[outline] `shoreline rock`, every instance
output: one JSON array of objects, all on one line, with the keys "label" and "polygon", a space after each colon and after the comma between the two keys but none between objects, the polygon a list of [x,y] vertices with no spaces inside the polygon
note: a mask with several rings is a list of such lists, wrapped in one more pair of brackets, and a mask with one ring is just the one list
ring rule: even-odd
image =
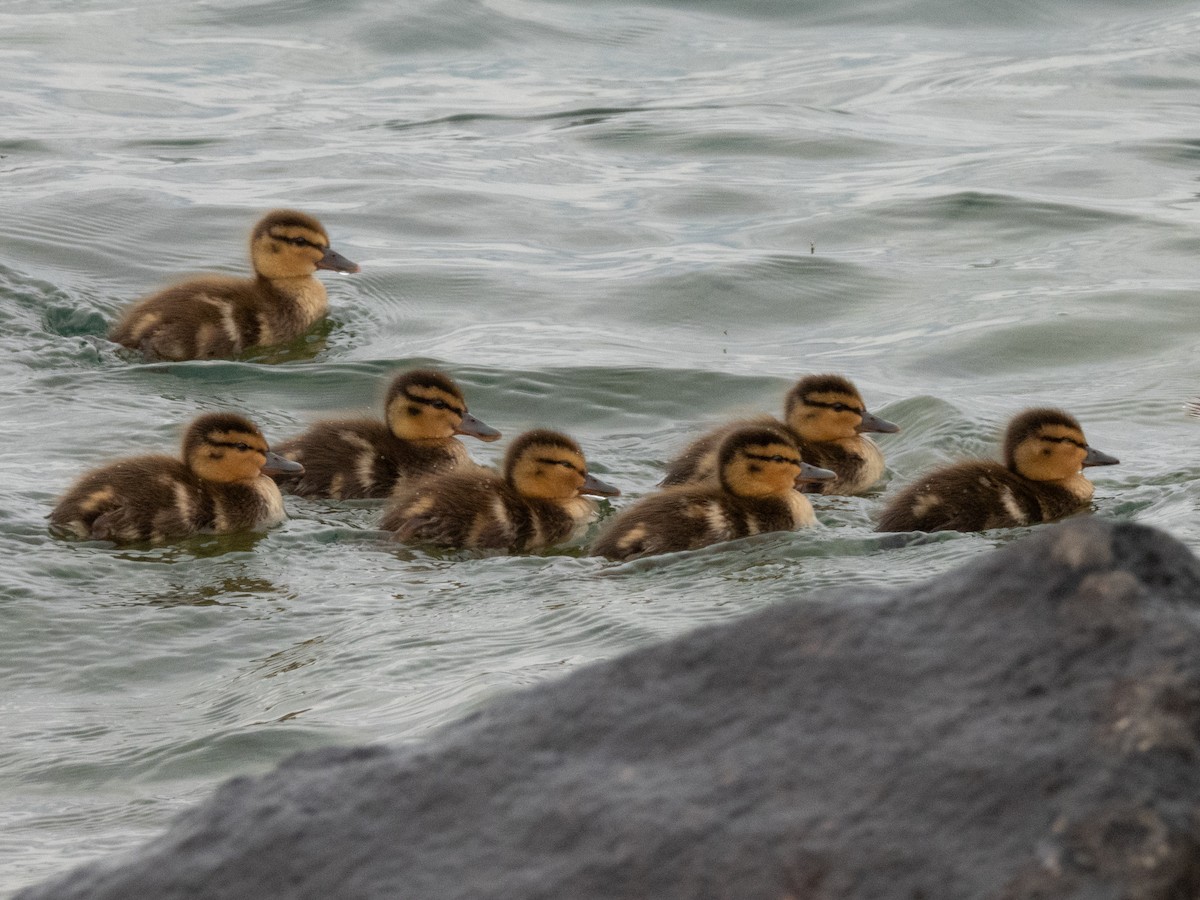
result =
[{"label": "shoreline rock", "polygon": [[839,589],[778,606],[639,650],[502,699],[415,747],[333,748],[295,756],[264,777],[233,779],[175,822],[165,835],[131,854],[93,863],[19,894],[18,900],[226,898],[797,898],[1175,898],[1200,893],[1200,564],[1179,541],[1146,527],[1081,519],[1058,525],[932,580],[894,592]]}]

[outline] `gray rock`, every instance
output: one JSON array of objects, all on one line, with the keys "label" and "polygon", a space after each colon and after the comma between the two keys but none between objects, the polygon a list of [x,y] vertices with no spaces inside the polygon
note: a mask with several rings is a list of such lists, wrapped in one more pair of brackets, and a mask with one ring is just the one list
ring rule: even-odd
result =
[{"label": "gray rock", "polygon": [[1200,892],[1200,569],[1182,544],[1144,527],[1087,520],[1060,525],[920,586],[889,594],[835,591],[644,649],[506,699],[443,732],[423,747],[334,749],[297,756],[263,778],[232,780],[147,847],[123,859],[93,864],[20,894],[21,900],[129,898],[779,898],[1192,898]]}]

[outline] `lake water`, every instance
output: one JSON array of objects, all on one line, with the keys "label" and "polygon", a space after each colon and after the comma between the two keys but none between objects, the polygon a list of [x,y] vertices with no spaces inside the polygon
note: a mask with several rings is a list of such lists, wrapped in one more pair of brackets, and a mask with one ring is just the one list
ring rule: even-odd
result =
[{"label": "lake water", "polygon": [[[91,857],[137,845],[230,775],[262,771],[293,751],[338,742],[411,741],[509,691],[690,628],[831,586],[898,587],[936,574],[1029,532],[951,535],[897,549],[871,532],[880,497],[936,462],[994,452],[1003,421],[1025,405],[1061,405],[1080,417],[1091,443],[1123,462],[1095,472],[1097,515],[1160,526],[1199,549],[1200,422],[1183,411],[1198,384],[1197,252],[1200,248],[1200,14],[1193,3],[907,2],[648,2],[212,0],[182,6],[136,0],[9,0],[0,10],[0,384],[6,432],[0,466],[0,661],[5,740],[0,744],[0,891],[8,892]],[[561,428],[581,441],[596,472],[634,498],[653,489],[666,459],[704,426],[742,412],[775,411],[800,374],[835,370],[856,380],[871,409],[905,429],[883,438],[891,482],[873,497],[819,499],[820,528],[620,566],[565,552],[523,558],[442,556],[387,546],[377,531],[378,503],[288,500],[289,522],[261,537],[204,538],[148,550],[51,539],[44,520],[58,494],[82,469],[127,453],[173,450],[180,425],[204,409],[247,411],[277,441],[334,412],[375,413],[387,377],[412,365],[438,364],[462,382],[474,413],[511,436],[535,424]],[[121,306],[182,272],[246,270],[245,237],[259,214],[280,205],[315,213],[362,274],[328,278],[332,323],[308,344],[252,360],[145,365],[122,356],[103,337]],[[479,462],[496,461],[506,445],[469,444]]]}]

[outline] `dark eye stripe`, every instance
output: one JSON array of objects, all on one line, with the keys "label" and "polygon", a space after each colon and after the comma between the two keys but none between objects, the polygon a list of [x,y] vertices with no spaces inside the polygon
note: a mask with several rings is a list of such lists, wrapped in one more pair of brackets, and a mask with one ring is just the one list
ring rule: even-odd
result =
[{"label": "dark eye stripe", "polygon": [[747,451],[743,451],[746,456],[752,459],[767,462],[786,462],[795,465],[800,465],[800,460],[778,455],[769,456],[764,454],[758,454]]},{"label": "dark eye stripe", "polygon": [[300,247],[311,247],[322,251],[323,253],[325,248],[303,237],[295,237],[283,236],[272,233],[270,237],[281,242]]},{"label": "dark eye stripe", "polygon": [[574,464],[569,461],[543,457],[538,457],[535,461],[547,465],[560,465],[573,471],[583,474]]},{"label": "dark eye stripe", "polygon": [[441,398],[428,398],[414,395],[406,391],[405,396],[410,400],[417,403],[436,408],[441,404],[441,408],[449,409],[461,417],[466,413],[465,407],[459,407]]},{"label": "dark eye stripe", "polygon": [[1040,435],[1039,439],[1049,442],[1070,444],[1084,450],[1088,449],[1087,445],[1069,437],[1054,437],[1046,435]]},{"label": "dark eye stripe", "polygon": [[840,401],[836,402],[826,402],[813,400],[806,397],[802,400],[807,405],[820,408],[834,409],[840,411],[852,411],[861,417],[865,414],[865,410],[861,408],[855,407]]},{"label": "dark eye stripe", "polygon": [[266,454],[267,450],[252,447],[242,442],[219,441],[215,440],[207,440],[208,445],[223,447],[242,451],[253,450],[254,452]]}]

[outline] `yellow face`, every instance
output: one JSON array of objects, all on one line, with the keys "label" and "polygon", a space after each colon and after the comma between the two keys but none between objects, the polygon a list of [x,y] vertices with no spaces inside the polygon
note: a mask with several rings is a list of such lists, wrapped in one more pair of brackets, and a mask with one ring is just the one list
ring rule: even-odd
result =
[{"label": "yellow face", "polygon": [[259,477],[267,460],[268,444],[259,433],[236,430],[214,430],[206,433],[192,452],[187,462],[190,468],[203,479],[218,483],[233,483],[253,480]]},{"label": "yellow face", "polygon": [[558,500],[570,499],[579,495],[588,477],[584,456],[559,446],[531,444],[521,455],[512,469],[512,482],[517,491],[524,496],[541,499]]},{"label": "yellow face", "polygon": [[251,246],[251,255],[255,272],[270,279],[310,277],[319,268],[318,264],[324,259],[329,246],[328,238],[320,231],[298,224],[273,224],[255,238]]},{"label": "yellow face", "polygon": [[801,469],[801,459],[795,447],[783,442],[748,444],[738,449],[726,465],[722,481],[733,494],[745,497],[764,497],[784,495],[793,489]]},{"label": "yellow face", "polygon": [[386,417],[390,430],[399,438],[412,441],[444,440],[460,432],[460,427],[467,412],[466,407],[461,397],[431,385],[409,384],[391,400],[386,411]]},{"label": "yellow face", "polygon": [[824,391],[804,394],[787,414],[787,425],[805,440],[816,442],[831,442],[856,437],[865,415],[865,405],[859,395],[838,391]]},{"label": "yellow face", "polygon": [[1024,477],[1037,481],[1058,481],[1077,475],[1081,470],[1089,450],[1085,437],[1080,430],[1059,424],[1048,424],[1042,426],[1019,443],[1013,453],[1016,471]]}]

